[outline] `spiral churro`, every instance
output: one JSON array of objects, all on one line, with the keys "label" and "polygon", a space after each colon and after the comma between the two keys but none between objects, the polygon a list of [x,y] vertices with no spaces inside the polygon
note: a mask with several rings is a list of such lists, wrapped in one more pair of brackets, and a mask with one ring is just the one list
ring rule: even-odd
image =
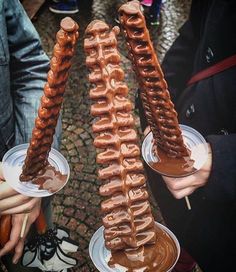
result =
[{"label": "spiral churro", "polygon": [[111,250],[111,257],[108,261],[108,265],[113,268],[118,268],[123,267],[127,271],[167,271],[175,261],[177,254],[176,247],[173,241],[167,234],[155,226],[154,220],[152,215],[146,187],[146,181],[144,173],[143,165],[140,159],[140,151],[133,117],[131,112],[133,107],[132,103],[127,99],[128,89],[126,85],[123,81],[124,77],[124,73],[120,66],[120,56],[117,50],[117,43],[116,36],[119,32],[119,27],[114,27],[111,31],[105,22],[95,20],[86,28],[86,38],[84,44],[85,51],[87,55],[86,62],[88,68],[90,69],[89,80],[94,86],[90,91],[90,98],[95,101],[91,108],[91,114],[97,118],[92,128],[97,135],[94,140],[94,145],[98,149],[97,162],[105,166],[97,172],[102,183],[99,194],[106,198],[101,204],[101,208],[103,215],[104,235],[106,247]]},{"label": "spiral churro", "polygon": [[97,162],[107,166],[101,169],[98,174],[100,179],[103,183],[100,188],[100,194],[107,198],[102,202],[101,207],[103,214],[103,224],[105,228],[104,234],[106,247],[113,250],[128,248],[135,248],[148,243],[154,243],[156,238],[154,227],[154,221],[151,212],[146,185],[142,162],[139,157],[140,151],[137,142],[137,136],[134,126],[134,119],[131,112],[133,106],[127,98],[128,89],[123,81],[124,77],[124,73],[120,66],[120,57],[117,50],[117,43],[116,36],[119,32],[119,28],[115,27],[111,30],[104,22],[96,20],[89,24],[86,30],[86,38],[84,44],[85,51],[87,55],[86,62],[88,68],[90,68],[89,81],[96,86],[90,90],[90,98],[95,101],[91,108],[91,113],[99,119],[93,125],[93,132],[98,134],[94,141],[94,146],[103,150],[97,156]]},{"label": "spiral churro", "polygon": [[23,170],[19,180],[24,181],[29,181],[34,179],[40,171],[44,170],[48,163],[48,157],[51,147],[62,103],[65,90],[65,86],[68,78],[68,72],[71,66],[71,59],[74,55],[76,43],[78,38],[78,26],[75,21],[68,17],[66,17],[60,22],[61,29],[57,32],[56,41],[53,52],[53,56],[50,62],[50,69],[47,78],[47,82],[44,87],[44,93],[41,99],[41,103],[38,111],[38,115],[35,121],[35,126],[32,132],[32,136],[25,161],[24,160]]},{"label": "spiral churro", "polygon": [[130,1],[120,7],[119,11],[120,21],[128,46],[130,56],[133,64],[134,70],[139,80],[141,92],[141,97],[145,111],[146,117],[154,136],[154,140],[157,147],[164,151],[169,157],[180,158],[189,155],[189,152],[184,144],[180,128],[178,123],[177,114],[171,101],[167,84],[165,80],[148,32],[146,25],[144,16],[141,11],[139,1]]}]

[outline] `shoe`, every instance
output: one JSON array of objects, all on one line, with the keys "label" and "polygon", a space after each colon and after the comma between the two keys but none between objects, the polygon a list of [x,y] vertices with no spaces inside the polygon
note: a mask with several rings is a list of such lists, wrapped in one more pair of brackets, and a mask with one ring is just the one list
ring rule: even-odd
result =
[{"label": "shoe", "polygon": [[114,20],[117,24],[121,24],[120,23],[118,16],[116,16]]},{"label": "shoe", "polygon": [[160,24],[160,17],[158,16],[157,18],[155,15],[155,17],[151,14],[147,14],[146,18],[148,23],[153,26],[159,26]]},{"label": "shoe", "polygon": [[50,5],[49,10],[54,13],[59,14],[74,14],[78,12],[79,12],[78,5],[77,6],[77,1],[71,0],[56,2],[54,0],[52,4]]},{"label": "shoe", "polygon": [[157,20],[152,20],[154,21],[150,21],[150,24],[153,26],[159,26],[160,22]]}]

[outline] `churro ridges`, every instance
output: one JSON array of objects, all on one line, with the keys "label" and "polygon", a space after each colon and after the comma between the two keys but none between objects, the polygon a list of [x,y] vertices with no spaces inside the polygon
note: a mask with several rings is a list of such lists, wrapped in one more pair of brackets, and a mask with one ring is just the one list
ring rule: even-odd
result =
[{"label": "churro ridges", "polygon": [[62,20],[60,25],[61,29],[57,32],[56,39],[56,43],[53,50],[53,56],[50,62],[50,69],[47,76],[47,82],[44,87],[44,93],[41,99],[37,117],[35,121],[35,126],[32,132],[32,136],[25,161],[24,162],[23,171],[20,177],[21,181],[25,181],[32,180],[37,174],[41,170],[48,164],[48,155],[50,151],[56,126],[60,111],[66,84],[68,77],[68,72],[71,65],[71,59],[74,54],[76,44],[78,37],[78,26],[75,21],[68,17],[67,17]]},{"label": "churro ridges", "polygon": [[188,151],[183,142],[181,131],[178,124],[177,115],[172,102],[171,102],[167,84],[165,80],[153,46],[151,42],[148,30],[145,23],[145,19],[140,9],[140,5],[139,1],[131,1],[121,6],[119,10],[120,22],[124,31],[135,73],[137,74],[139,80],[141,91],[141,97],[148,122],[154,135],[154,139],[157,145],[166,152],[169,157],[182,157],[188,155]]},{"label": "churro ridges", "polygon": [[111,30],[104,22],[95,20],[86,28],[86,37],[84,43],[85,51],[87,55],[86,62],[88,68],[90,69],[89,80],[94,86],[90,91],[90,96],[94,103],[91,107],[91,112],[93,116],[97,117],[96,121],[93,125],[93,131],[97,133],[93,144],[101,150],[97,156],[97,162],[106,166],[99,170],[98,175],[103,184],[100,187],[100,194],[106,198],[101,204],[101,209],[103,213],[103,224],[105,228],[104,234],[106,247],[112,250],[137,247],[146,243],[155,243],[154,221],[150,211],[150,205],[148,201],[148,194],[145,187],[146,183],[142,163],[140,159],[140,152],[137,142],[137,134],[134,128],[134,119],[131,113],[133,107],[131,102],[126,97],[129,90],[123,81],[124,77],[124,73],[120,66],[120,57],[117,50],[117,43],[116,36],[120,30],[116,27]]}]

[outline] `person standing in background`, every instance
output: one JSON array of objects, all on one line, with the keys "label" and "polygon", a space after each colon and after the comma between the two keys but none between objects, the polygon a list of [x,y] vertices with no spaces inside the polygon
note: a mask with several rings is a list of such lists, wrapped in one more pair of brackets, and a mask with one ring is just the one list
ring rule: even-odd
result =
[{"label": "person standing in background", "polygon": [[79,12],[78,0],[51,0],[51,3],[49,7],[49,10],[54,13],[59,14],[74,14]]},{"label": "person standing in background", "polygon": [[[49,60],[42,48],[38,34],[18,0],[5,1],[0,0],[0,100],[0,161],[8,149],[16,145],[29,142],[37,113],[44,86],[49,68]],[[43,209],[47,222],[48,226],[52,226],[51,215],[50,198],[44,198],[41,202],[41,198],[32,198],[21,195],[12,189],[7,183],[3,182],[4,178],[0,169],[0,215],[12,214],[12,226],[10,239],[3,248],[0,249],[0,257],[9,272],[34,271],[40,271],[37,269],[24,268],[16,264],[22,255],[25,239],[38,215],[41,207]],[[60,121],[54,139],[54,147],[59,149],[60,135]],[[25,213],[29,214],[23,238],[20,235]]]},{"label": "person standing in background", "polygon": [[152,3],[152,4],[149,9],[149,21],[151,25],[156,25],[157,27],[160,23],[160,13],[162,4],[162,0],[153,0]]},{"label": "person standing in background", "polygon": [[[227,1],[209,0],[205,1],[193,0],[189,18],[180,30],[179,35],[167,53],[162,64],[164,75],[169,87],[172,100],[178,113],[179,123],[192,127],[201,133],[206,139],[209,145],[209,155],[207,163],[198,171],[194,174],[183,178],[162,177],[146,166],[150,187],[160,207],[164,219],[167,225],[176,235],[181,245],[197,262],[203,271],[210,272],[235,271],[236,241],[236,99],[236,35],[234,28],[236,21],[236,2],[232,0]],[[137,102],[140,110],[140,116],[143,131],[147,125],[139,98]],[[187,211],[184,199],[185,195],[189,197],[192,209]],[[193,271],[187,268],[177,271],[182,272]]]}]

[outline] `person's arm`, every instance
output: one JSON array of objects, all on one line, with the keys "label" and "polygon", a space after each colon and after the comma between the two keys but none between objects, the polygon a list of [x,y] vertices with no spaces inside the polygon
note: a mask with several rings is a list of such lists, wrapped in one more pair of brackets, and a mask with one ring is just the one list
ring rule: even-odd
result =
[{"label": "person's arm", "polygon": [[[41,98],[49,67],[49,60],[42,48],[38,34],[25,12],[23,8],[17,0],[10,1],[4,1],[7,26],[10,58],[11,84],[11,88],[13,95],[14,107],[16,124],[15,129],[15,144],[29,142],[34,124],[35,119]],[[54,147],[59,148],[60,122],[59,119],[56,136],[54,138]]]},{"label": "person's arm", "polygon": [[34,207],[38,201],[38,198],[33,198],[25,196],[21,194],[20,194],[10,187],[5,181],[2,171],[2,164],[0,161],[0,216],[3,215],[21,213],[27,213],[31,211]]},{"label": "person's arm", "polygon": [[204,195],[209,199],[213,201],[224,202],[235,202],[236,196],[236,134],[231,134],[229,135],[216,135],[208,136],[207,139],[209,143],[209,155],[208,160],[202,168],[194,174],[186,177],[180,178],[172,178],[163,176],[163,180],[164,180],[169,190],[175,198],[180,199],[191,194],[196,190],[201,187],[204,191]]},{"label": "person's arm", "polygon": [[196,190],[201,187],[205,186],[208,182],[209,177],[212,170],[212,153],[210,145],[208,145],[208,158],[205,164],[204,164],[202,168],[193,174],[186,177],[175,178],[171,177],[163,176],[162,177],[168,189],[176,199],[180,199],[190,195]]},{"label": "person's arm", "polygon": [[[12,0],[10,1],[4,1],[4,11],[7,28],[10,63],[11,89],[13,98],[15,119],[15,144],[18,144],[28,142],[31,137],[32,130],[34,126],[34,122],[39,105],[40,99],[43,93],[43,88],[46,81],[46,77],[49,66],[48,58],[42,49],[38,35],[32,24],[18,0]],[[41,200],[39,197],[36,203],[31,205],[32,209],[29,216],[24,237],[20,239],[20,233],[25,214],[17,214],[17,212],[25,212],[24,209],[19,211],[20,204],[15,207],[9,206],[9,209],[6,209],[7,213],[13,213],[12,218],[13,227],[11,230],[10,239],[0,252],[0,256],[3,256],[15,248],[15,254],[13,258],[14,263],[18,260],[22,253],[24,240],[29,229],[32,224],[36,219],[39,213]],[[59,137],[60,133],[56,132],[54,140],[54,147],[59,148]],[[25,198],[16,193],[16,197]],[[4,197],[4,201],[8,201],[11,196],[8,199]],[[25,211],[29,211],[28,207]]]},{"label": "person's arm", "polygon": [[[1,167],[1,162],[0,165],[0,215],[11,215],[11,225],[12,225],[11,229],[10,238],[4,246],[4,247],[0,249],[0,258],[6,254],[14,249],[13,263],[17,263],[22,254],[24,245],[24,241],[29,231],[31,224],[35,221],[39,214],[40,210],[41,198],[33,198],[22,195],[18,193],[9,186],[4,180]],[[25,233],[24,231],[23,237],[20,237],[23,223],[25,217],[28,213],[28,219],[26,223]]]},{"label": "person's arm", "polygon": [[210,143],[212,151],[212,170],[207,183],[205,187],[204,186],[205,194],[211,199],[217,201],[230,201],[235,202],[236,198],[236,134],[230,134],[228,135],[211,135],[207,137],[207,141]]},{"label": "person's arm", "polygon": [[[5,244],[3,248],[0,249],[0,258],[4,255],[14,250],[14,254],[12,260],[12,262],[16,264],[19,260],[22,255],[24,247],[24,243],[31,226],[35,221],[39,215],[40,211],[41,202],[41,198],[37,198],[37,202],[36,203],[30,212],[26,215],[25,213],[23,214],[13,214],[11,218],[11,226],[12,224],[11,230],[10,237],[6,244]],[[26,217],[27,215],[27,219],[23,235],[22,234],[22,228]]]}]

